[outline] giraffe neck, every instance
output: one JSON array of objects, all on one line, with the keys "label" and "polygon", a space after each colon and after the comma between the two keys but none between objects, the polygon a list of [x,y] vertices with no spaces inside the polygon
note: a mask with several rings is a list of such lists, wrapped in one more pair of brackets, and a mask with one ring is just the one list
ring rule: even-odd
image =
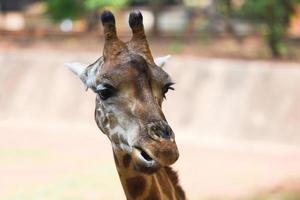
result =
[{"label": "giraffe neck", "polygon": [[113,150],[116,167],[127,199],[130,200],[136,200],[140,199],[147,200],[158,200],[162,199],[169,200],[184,200],[185,196],[184,192],[178,184],[178,180],[177,175],[170,167],[162,167],[156,172],[152,174],[147,174],[138,172],[134,170],[131,162],[131,158],[129,155],[117,150]]}]

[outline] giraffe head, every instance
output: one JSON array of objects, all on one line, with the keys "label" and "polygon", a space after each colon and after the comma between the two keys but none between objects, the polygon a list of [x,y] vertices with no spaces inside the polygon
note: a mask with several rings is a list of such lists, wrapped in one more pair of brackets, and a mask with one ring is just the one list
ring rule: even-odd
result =
[{"label": "giraffe head", "polygon": [[179,155],[175,141],[174,134],[165,117],[161,108],[163,100],[168,90],[172,89],[172,82],[170,77],[161,67],[170,56],[159,58],[154,60],[150,51],[146,38],[143,25],[143,18],[140,12],[131,12],[129,19],[129,24],[132,31],[132,37],[130,41],[124,42],[118,39],[115,24],[115,18],[111,12],[106,11],[102,14],[101,19],[104,29],[104,43],[103,56],[99,58],[96,62],[88,66],[77,63],[66,64],[83,82],[85,86],[96,93],[96,100],[95,119],[98,126],[104,134],[106,134],[111,141],[114,152],[121,152],[130,157],[135,170],[144,173],[153,173],[161,167],[171,165],[178,159]]}]

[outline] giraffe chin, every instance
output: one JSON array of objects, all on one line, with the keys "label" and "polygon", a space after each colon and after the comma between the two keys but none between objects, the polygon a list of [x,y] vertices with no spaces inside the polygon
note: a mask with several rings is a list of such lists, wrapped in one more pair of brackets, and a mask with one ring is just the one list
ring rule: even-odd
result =
[{"label": "giraffe chin", "polygon": [[134,170],[135,170],[142,173],[151,174],[157,172],[160,168],[161,167],[159,163],[155,160],[150,157],[147,153],[140,148],[135,147],[132,152],[132,157],[134,166]]}]

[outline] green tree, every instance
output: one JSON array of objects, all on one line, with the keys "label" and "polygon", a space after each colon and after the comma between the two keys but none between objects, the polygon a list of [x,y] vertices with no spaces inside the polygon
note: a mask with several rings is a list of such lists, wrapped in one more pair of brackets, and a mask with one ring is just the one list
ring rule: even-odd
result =
[{"label": "green tree", "polygon": [[48,13],[55,22],[59,22],[65,19],[71,19],[73,20],[83,16],[85,16],[87,20],[87,30],[90,31],[94,30],[99,23],[99,9],[104,9],[102,8],[108,7],[111,9],[117,8],[118,9],[127,6],[130,0],[46,0],[47,8]]},{"label": "green tree", "polygon": [[89,13],[87,17],[87,31],[91,31],[95,29],[98,26],[99,22],[99,18],[100,14],[99,9],[102,9],[106,7],[109,7],[113,9],[119,9],[127,6],[130,0],[85,0],[84,5],[85,8],[88,12]]},{"label": "green tree", "polygon": [[106,7],[117,8],[121,8],[127,5],[131,1],[129,0],[46,0],[47,8],[47,10],[51,18],[55,21],[60,21],[67,18],[74,19],[75,19],[81,16],[87,12],[85,11],[93,11]]},{"label": "green tree", "polygon": [[266,40],[271,50],[273,57],[282,57],[283,42],[282,41],[285,35],[290,22],[290,18],[294,11],[295,6],[300,3],[300,0],[245,0],[245,1],[241,8],[239,12],[243,16],[257,21],[263,23],[266,27],[267,32],[266,36]]},{"label": "green tree", "polygon": [[75,19],[79,17],[84,14],[84,9],[82,9],[82,4],[83,4],[82,0],[46,0],[47,7],[47,11],[50,16],[55,22],[59,22],[64,19],[70,18],[71,19]]},{"label": "green tree", "polygon": [[85,0],[85,8],[89,10],[93,10],[106,7],[119,8],[121,8],[127,6],[130,1],[131,0]]}]

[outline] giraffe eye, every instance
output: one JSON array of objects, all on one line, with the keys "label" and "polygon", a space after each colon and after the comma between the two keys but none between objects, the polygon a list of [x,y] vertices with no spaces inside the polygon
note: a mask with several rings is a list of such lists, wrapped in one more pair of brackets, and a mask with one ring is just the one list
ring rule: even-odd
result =
[{"label": "giraffe eye", "polygon": [[102,100],[105,100],[114,95],[114,91],[112,89],[106,88],[104,89],[98,90],[97,92]]},{"label": "giraffe eye", "polygon": [[116,89],[111,85],[106,83],[102,83],[101,85],[100,83],[96,90],[96,92],[99,96],[101,100],[105,100],[109,98],[115,94]]}]

